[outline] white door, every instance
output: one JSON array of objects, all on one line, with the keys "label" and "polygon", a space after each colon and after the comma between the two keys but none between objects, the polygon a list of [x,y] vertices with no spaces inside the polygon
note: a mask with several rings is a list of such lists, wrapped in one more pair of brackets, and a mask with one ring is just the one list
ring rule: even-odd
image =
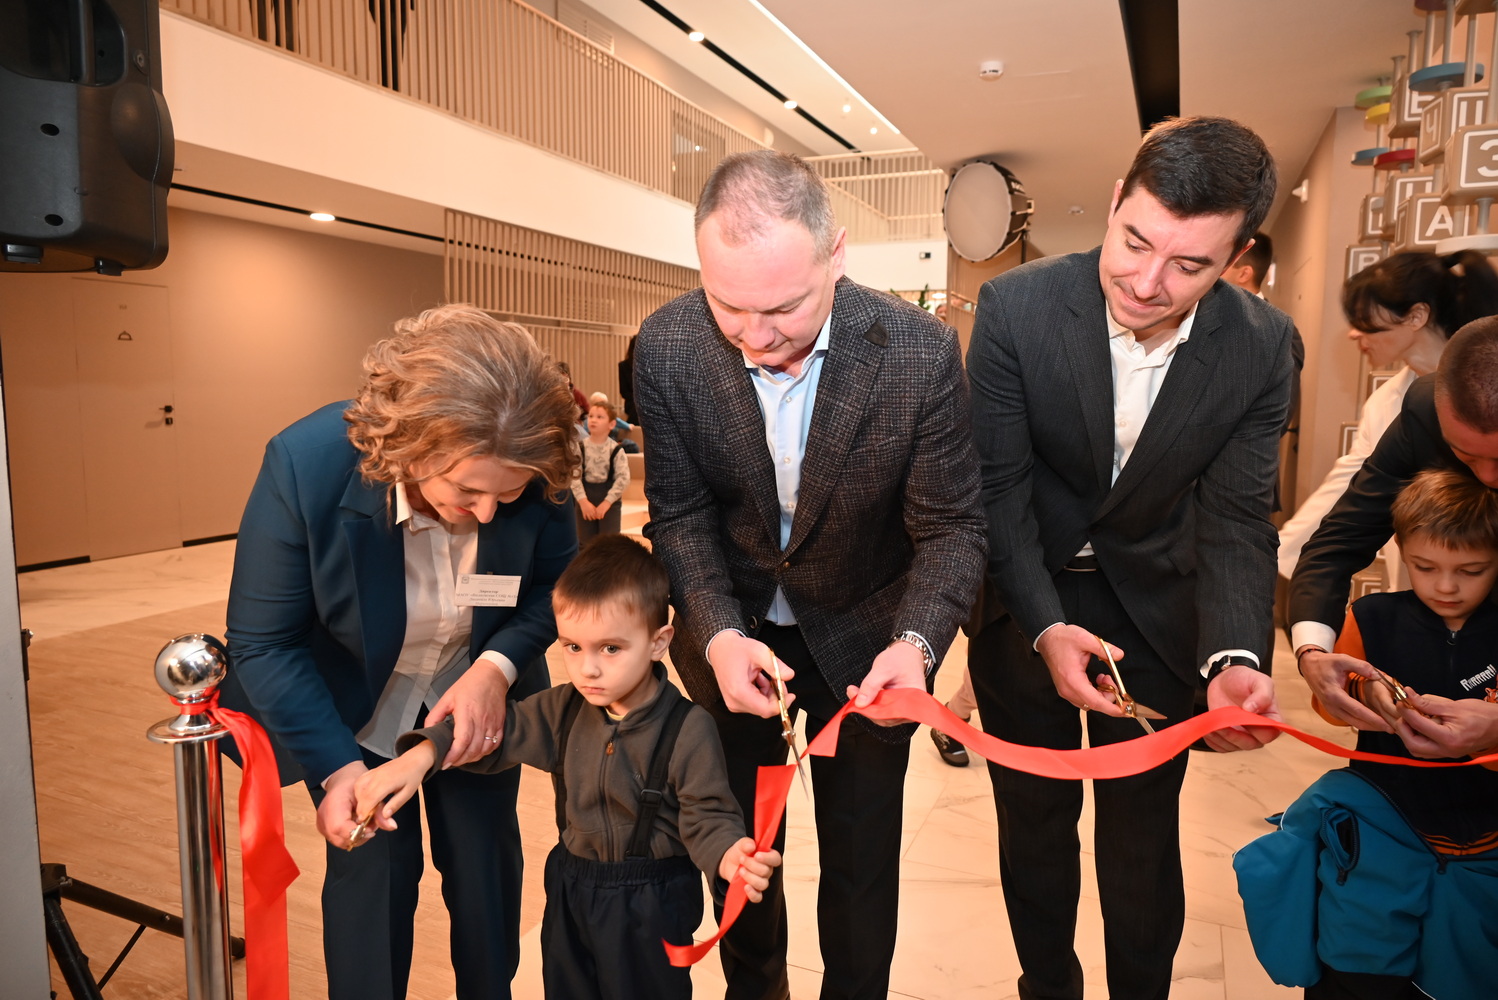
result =
[{"label": "white door", "polygon": [[115,279],[74,279],[74,318],[90,557],[96,559],[179,546],[182,541],[178,490],[191,487],[191,474],[178,467],[172,420],[172,381],[168,293],[165,287],[130,283]]}]

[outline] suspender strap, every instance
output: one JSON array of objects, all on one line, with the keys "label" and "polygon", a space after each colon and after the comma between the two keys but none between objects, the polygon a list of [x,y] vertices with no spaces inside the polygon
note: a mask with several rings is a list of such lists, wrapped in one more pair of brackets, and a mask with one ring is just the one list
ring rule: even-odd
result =
[{"label": "suspender strap", "polygon": [[623,449],[622,443],[614,445],[610,452],[608,460],[608,477],[605,484],[611,488],[616,478],[615,461],[618,455]]},{"label": "suspender strap", "polygon": [[693,706],[691,702],[683,699],[675,704],[664,723],[652,756],[640,797],[640,810],[634,830],[626,852],[626,859],[650,857],[650,836],[664,796],[672,754],[685,717]]},{"label": "suspender strap", "polygon": [[555,816],[560,836],[566,825],[565,805],[566,801],[566,792],[564,774],[567,747],[573,725],[585,701],[579,691],[574,686],[564,708],[557,737],[556,763],[551,774],[555,799]]}]

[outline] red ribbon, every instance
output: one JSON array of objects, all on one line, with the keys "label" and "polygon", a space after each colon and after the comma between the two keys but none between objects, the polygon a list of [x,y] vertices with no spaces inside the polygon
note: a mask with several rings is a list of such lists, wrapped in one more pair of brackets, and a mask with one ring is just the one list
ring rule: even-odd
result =
[{"label": "red ribbon", "polygon": [[247,992],[249,1000],[289,1000],[289,959],[286,890],[300,873],[286,846],[278,766],[266,731],[250,716],[219,706],[217,691],[209,700],[189,705],[172,702],[185,715],[207,714],[214,721],[224,726],[235,740],[243,762],[239,802],[240,837],[244,892]]},{"label": "red ribbon", "polygon": [[[1148,735],[1120,743],[1070,750],[1060,750],[1009,743],[975,729],[920,688],[893,688],[880,691],[866,708],[847,702],[807,747],[806,755],[835,756],[839,730],[845,715],[860,714],[874,720],[914,721],[942,731],[991,762],[1036,775],[1061,779],[1111,779],[1142,773],[1165,763],[1207,734],[1229,728],[1248,726],[1276,729],[1324,753],[1346,759],[1420,767],[1459,767],[1498,761],[1498,751],[1460,762],[1438,762],[1351,750],[1320,737],[1305,733],[1282,721],[1269,719],[1234,706],[1214,709]],[[755,814],[756,851],[770,850],[784,811],[795,765],[759,767]],[[663,942],[672,966],[688,966],[700,960],[729,929],[747,901],[741,877],[731,883],[718,931],[711,939],[695,945],[678,946]]]}]

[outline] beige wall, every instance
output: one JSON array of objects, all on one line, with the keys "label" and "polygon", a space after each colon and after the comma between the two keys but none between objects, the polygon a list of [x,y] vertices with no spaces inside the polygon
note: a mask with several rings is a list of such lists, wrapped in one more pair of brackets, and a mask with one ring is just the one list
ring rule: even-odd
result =
[{"label": "beige wall", "polygon": [[[169,293],[178,481],[165,487],[179,491],[184,541],[234,532],[268,437],[321,404],[350,395],[359,382],[359,361],[368,345],[388,332],[394,320],[442,301],[442,257],[175,209],[170,214],[171,253],[162,268],[126,274],[121,280],[165,286]],[[0,325],[18,562],[22,565],[88,555],[80,443],[87,432],[78,419],[78,386],[72,334],[71,276],[2,274],[0,278]]]},{"label": "beige wall", "polygon": [[1345,336],[1348,327],[1340,305],[1345,247],[1354,243],[1362,197],[1372,189],[1371,168],[1350,166],[1354,151],[1374,144],[1372,130],[1365,125],[1362,111],[1345,107],[1334,112],[1307,163],[1296,172],[1295,165],[1280,163],[1280,183],[1289,189],[1308,179],[1310,196],[1305,204],[1289,198],[1271,230],[1276,252],[1276,284],[1265,297],[1293,317],[1306,345],[1306,363],[1302,378],[1301,417],[1295,503],[1301,502],[1321,481],[1339,454],[1341,422],[1357,419],[1359,359]]}]

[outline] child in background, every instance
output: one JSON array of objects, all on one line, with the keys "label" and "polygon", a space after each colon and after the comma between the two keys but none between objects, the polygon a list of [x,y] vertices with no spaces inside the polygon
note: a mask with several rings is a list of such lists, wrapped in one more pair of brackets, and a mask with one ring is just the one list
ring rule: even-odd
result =
[{"label": "child in background", "polygon": [[[674,628],[667,623],[669,582],[665,569],[643,545],[620,534],[593,539],[561,575],[552,591],[561,648],[570,682],[510,705],[496,752],[464,768],[488,774],[524,762],[553,774],[560,839],[544,868],[547,899],[542,928],[543,978],[548,1000],[690,998],[690,970],[670,966],[661,942],[688,943],[704,915],[700,871],[708,873],[719,899],[734,876],[743,873],[749,899],[758,902],[781,855],[774,851],[756,853],[729,785],[715,723],[706,711],[683,698],[658,661],[667,651]],[[379,806],[375,826],[394,830],[392,816],[443,760],[454,736],[450,720],[399,738],[400,757],[360,777],[356,790],[359,816]]]},{"label": "child in background", "polygon": [[[1300,980],[1310,1000],[1430,996],[1442,1000],[1490,995],[1498,958],[1498,764],[1436,769],[1356,761],[1314,783],[1284,815],[1282,831],[1260,839],[1234,858],[1257,952],[1272,974],[1285,914],[1266,910],[1256,922],[1254,898],[1274,892],[1264,880],[1288,874],[1284,864],[1257,869],[1256,862],[1293,846],[1286,833],[1315,844],[1316,890],[1303,904],[1312,911],[1315,952]],[[1465,473],[1435,468],[1421,473],[1401,492],[1392,509],[1394,528],[1412,590],[1363,596],[1349,611],[1335,651],[1363,659],[1374,668],[1367,676],[1349,674],[1348,693],[1380,715],[1391,731],[1360,731],[1356,747],[1361,751],[1410,758],[1422,741],[1404,721],[1408,693],[1498,701],[1498,610],[1489,599],[1498,573],[1498,495]],[[1317,711],[1336,725],[1347,725],[1316,704]]]},{"label": "child in background", "polygon": [[621,445],[609,437],[615,422],[613,407],[607,402],[595,402],[589,407],[587,419],[588,437],[581,442],[583,462],[579,475],[573,480],[572,489],[577,505],[577,532],[580,544],[600,535],[620,533],[621,527],[621,497],[630,480],[628,460]]},{"label": "child in background", "polygon": [[[628,436],[633,428],[631,424],[622,417],[617,415],[617,410],[613,430],[609,433],[613,439],[623,445],[627,454],[638,454],[641,450],[637,442]],[[599,403],[611,403],[607,395],[601,391],[592,393],[589,397],[590,404]]]}]

